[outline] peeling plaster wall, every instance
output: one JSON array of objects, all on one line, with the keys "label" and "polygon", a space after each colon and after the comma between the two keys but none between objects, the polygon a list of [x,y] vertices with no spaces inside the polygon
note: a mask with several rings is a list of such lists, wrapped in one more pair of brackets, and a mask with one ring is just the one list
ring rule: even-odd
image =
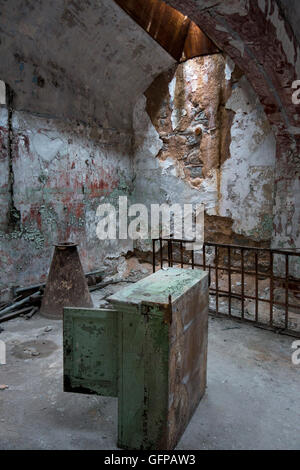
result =
[{"label": "peeling plaster wall", "polygon": [[[103,165],[116,176],[124,164],[124,178],[108,180],[108,193],[111,197],[128,192],[131,179],[130,145],[133,105],[157,75],[174,64],[174,60],[164,51],[111,0],[91,1],[54,2],[23,0],[19,2],[1,1],[1,19],[0,44],[1,54],[0,77],[10,84],[16,93],[15,102],[17,110],[101,123],[103,136],[97,141],[95,127],[85,126],[14,113],[14,136],[12,161],[7,157],[8,143],[7,110],[0,107],[0,192],[1,267],[5,265],[4,282],[17,283],[45,275],[46,262],[39,259],[49,260],[52,240],[62,232],[79,235],[81,245],[89,251],[83,255],[85,267],[101,263],[101,253],[111,253],[111,257],[119,256],[115,246],[107,252],[102,243],[95,245],[90,241],[90,202],[95,205],[100,195],[88,197],[79,191],[76,181],[70,177],[70,218],[83,199],[85,226],[76,227],[66,216],[63,186],[57,175],[71,175],[73,162],[79,165],[78,176],[94,182],[93,167],[85,168],[86,149],[94,148],[97,162],[102,161],[106,151],[111,164]],[[274,247],[300,246],[300,190],[299,159],[300,137],[299,130],[300,114],[291,100],[291,85],[300,75],[299,23],[299,2],[280,0],[234,0],[228,1],[200,0],[165,0],[196,22],[242,69],[249,81],[237,74],[230,60],[213,66],[225,75],[208,94],[200,93],[201,99],[206,99],[205,115],[201,114],[187,96],[181,80],[168,80],[163,102],[157,108],[162,110],[161,122],[156,122],[150,91],[137,104],[134,119],[135,137],[135,199],[141,202],[178,202],[205,202],[207,207],[207,236],[232,242],[270,243],[271,235]],[[209,84],[207,74],[203,69],[203,85],[193,77],[199,73],[189,64],[181,66],[190,81],[188,92],[191,96]],[[11,204],[11,189],[22,219],[17,231],[8,230],[7,212]],[[274,137],[249,83],[259,97],[277,140],[276,164],[272,163]],[[51,210],[52,200],[59,209],[55,217],[44,215],[44,205]],[[43,249],[34,247],[41,242],[37,230],[47,234]],[[51,167],[51,186],[44,174],[44,170]],[[33,137],[40,127],[46,130],[43,136]],[[52,156],[62,150],[63,160]],[[32,191],[29,201],[24,184]],[[18,273],[13,273],[12,265],[20,266]],[[87,181],[87,189],[92,195],[94,190]],[[28,216],[33,199],[33,215]],[[118,161],[123,150],[123,163]],[[68,142],[74,138],[76,146]],[[96,172],[103,169],[96,165]],[[123,129],[122,135],[115,129]]]},{"label": "peeling plaster wall", "polygon": [[300,119],[299,106],[292,102],[292,83],[300,77],[300,48],[299,33],[300,3],[295,0],[235,0],[218,2],[203,0],[166,0],[166,2],[186,15],[202,28],[210,38],[218,44],[225,53],[229,55],[245,74],[258,96],[273,129],[276,139],[275,202],[273,213],[274,230],[272,244],[274,248],[300,248],[300,212],[299,208],[300,192],[299,182],[300,154]]},{"label": "peeling plaster wall", "polygon": [[274,134],[256,95],[245,77],[242,77],[235,85],[231,96],[226,103],[226,110],[234,111],[234,117],[231,129],[230,157],[222,165],[220,171],[220,191],[219,214],[224,217],[230,217],[234,222],[232,228],[234,232],[258,241],[271,241],[273,234],[273,209],[276,143]]},{"label": "peeling plaster wall", "polygon": [[[78,241],[84,270],[103,269],[114,272],[120,254],[132,248],[132,243],[123,241],[101,242],[96,237],[96,210],[100,202],[118,202],[118,195],[129,195],[132,190],[132,115],[136,97],[141,95],[158,75],[175,63],[174,59],[163,49],[112,0],[101,0],[94,2],[83,0],[58,2],[22,0],[16,1],[0,0],[0,79],[10,86],[13,93],[11,104],[14,110],[11,118],[5,106],[0,106],[0,293],[9,286],[34,283],[45,280],[51,257],[52,244],[60,239]],[[5,88],[0,81],[0,105],[5,104]],[[13,140],[9,146],[9,134]]]},{"label": "peeling plaster wall", "polygon": [[297,0],[278,0],[278,2],[282,9],[287,20],[290,24],[291,25],[299,43],[300,43],[300,8],[299,1]]},{"label": "peeling plaster wall", "polygon": [[[0,77],[10,84],[17,94],[16,109],[64,117],[76,118],[86,122],[95,121],[106,127],[130,129],[133,105],[157,75],[174,64],[174,60],[111,0],[81,0],[62,2],[23,0],[13,1],[0,0],[1,13],[0,46],[1,54]],[[255,91],[273,128],[277,143],[275,188],[274,229],[273,247],[300,247],[300,211],[297,202],[300,198],[299,184],[300,126],[299,108],[292,103],[292,82],[300,77],[300,62],[299,33],[300,3],[296,0],[166,0],[166,3],[176,8],[198,24],[209,37],[240,67]]]},{"label": "peeling plaster wall", "polygon": [[2,231],[6,229],[8,221],[7,214],[9,209],[10,199],[10,195],[8,190],[9,186],[9,172],[8,145],[8,112],[6,107],[1,106],[0,109],[0,230]]},{"label": "peeling plaster wall", "polygon": [[136,175],[135,200],[145,203],[204,203],[206,208],[206,239],[212,241],[270,246],[273,226],[274,179],[276,144],[274,135],[257,96],[246,79],[228,57],[218,54],[187,61],[159,77],[136,105],[134,116],[135,144],[135,171]]},{"label": "peeling plaster wall", "polygon": [[43,116],[78,119],[84,122],[94,121],[105,127],[131,130],[133,106],[137,96],[143,93],[157,75],[175,63],[174,59],[163,49],[112,0],[78,0],[49,2],[49,0],[0,0],[0,79],[9,84],[15,93],[14,107],[18,110],[38,113]]},{"label": "peeling plaster wall", "polygon": [[0,116],[0,180],[1,202],[0,229],[0,262],[1,268],[0,291],[11,285],[26,285],[45,280],[49,266],[54,242],[70,240],[79,243],[79,251],[85,272],[97,269],[112,270],[118,257],[131,248],[131,243],[116,241],[108,242],[100,241],[96,235],[96,209],[100,203],[109,202],[117,204],[119,195],[130,195],[132,188],[132,137],[130,133],[107,130],[94,126],[88,126],[77,122],[45,119],[23,112],[14,112],[12,122],[13,137],[12,142],[12,161],[13,181],[12,187],[15,209],[20,213],[20,222],[13,227],[8,226],[8,216],[11,194],[10,187],[7,114],[6,108],[2,106]]}]

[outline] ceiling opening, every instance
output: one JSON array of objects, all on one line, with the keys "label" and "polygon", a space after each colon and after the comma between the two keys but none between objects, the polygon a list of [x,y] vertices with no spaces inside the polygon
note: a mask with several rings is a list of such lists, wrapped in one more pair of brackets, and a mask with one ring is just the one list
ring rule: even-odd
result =
[{"label": "ceiling opening", "polygon": [[214,54],[221,51],[196,24],[187,17],[161,0],[149,0],[146,2],[143,0],[115,0],[116,3],[127,13],[157,42],[177,61],[182,61],[205,55]]}]

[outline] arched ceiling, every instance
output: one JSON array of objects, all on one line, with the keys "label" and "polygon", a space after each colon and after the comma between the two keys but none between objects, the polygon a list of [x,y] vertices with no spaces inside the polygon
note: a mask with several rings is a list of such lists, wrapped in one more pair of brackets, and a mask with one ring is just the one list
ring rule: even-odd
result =
[{"label": "arched ceiling", "polygon": [[186,15],[203,29],[205,33],[233,59],[245,73],[258,95],[277,134],[277,139],[280,144],[280,154],[300,150],[300,114],[292,100],[293,91],[292,86],[293,82],[300,78],[300,48],[297,40],[298,32],[293,30],[298,24],[300,13],[300,3],[293,0],[231,0],[225,1],[205,0],[165,0],[169,5]]},{"label": "arched ceiling", "polygon": [[290,24],[297,38],[299,45],[300,43],[300,4],[299,0],[278,0],[281,7],[287,20]]},{"label": "arched ceiling", "polygon": [[[15,108],[52,116],[75,118],[85,121],[95,120],[105,127],[112,127],[120,129],[130,129],[133,106],[138,96],[146,90],[156,76],[174,64],[176,60],[152,38],[112,0],[0,0],[0,78],[8,83],[15,92]],[[294,11],[286,0],[166,0],[167,4],[173,7],[192,20],[218,45],[227,52],[246,74],[258,94],[270,120],[274,125],[279,136],[292,136],[290,142],[300,141],[299,122],[300,117],[291,100],[291,83],[300,77],[300,51],[293,29],[298,23],[300,5],[292,0]]]},{"label": "arched ceiling", "polygon": [[161,47],[112,0],[25,0],[0,0],[0,79],[8,83],[15,93],[14,109],[27,110],[44,115],[74,118],[84,121],[95,120],[104,127],[127,129],[131,128],[132,109],[137,97],[144,92],[158,74],[172,66],[177,61]]}]

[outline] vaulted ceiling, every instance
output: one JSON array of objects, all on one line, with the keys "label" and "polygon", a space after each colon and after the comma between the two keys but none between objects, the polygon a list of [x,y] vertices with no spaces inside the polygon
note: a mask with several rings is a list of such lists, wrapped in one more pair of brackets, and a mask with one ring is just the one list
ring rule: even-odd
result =
[{"label": "vaulted ceiling", "polygon": [[158,74],[167,69],[175,63],[175,59],[152,38],[112,0],[51,0],[0,0],[0,79],[8,83],[15,92],[14,107],[19,110],[27,110],[44,115],[74,118],[84,121],[95,120],[105,127],[128,129],[131,125],[132,109],[138,95],[144,92]]},{"label": "vaulted ceiling", "polygon": [[[204,0],[164,0],[170,6],[176,8],[177,12],[170,14],[161,0],[116,0],[122,7],[112,0],[0,0],[0,79],[8,83],[15,93],[14,108],[21,110],[27,110],[44,115],[78,119],[83,121],[96,120],[101,126],[122,129],[131,129],[133,107],[137,99],[148,87],[157,75],[175,64],[181,54],[200,46],[198,24],[213,41],[232,57],[246,74],[257,92],[272,123],[276,125],[282,135],[284,129],[295,129],[298,123],[290,92],[292,81],[299,78],[300,51],[290,26],[295,30],[299,22],[299,2],[292,0],[230,0],[226,1]],[[193,29],[194,36],[187,48],[188,33]],[[161,22],[165,14],[169,21]],[[280,14],[282,10],[287,20]]]}]

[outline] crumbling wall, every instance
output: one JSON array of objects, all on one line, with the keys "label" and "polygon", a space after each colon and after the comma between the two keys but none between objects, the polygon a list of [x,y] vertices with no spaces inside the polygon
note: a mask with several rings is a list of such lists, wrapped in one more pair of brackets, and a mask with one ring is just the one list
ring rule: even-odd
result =
[{"label": "crumbling wall", "polygon": [[276,137],[275,202],[273,212],[273,221],[274,225],[272,246],[276,248],[295,249],[300,247],[300,190],[299,177],[300,133],[299,128],[300,118],[299,107],[292,98],[294,91],[292,83],[300,78],[300,62],[299,21],[299,1],[289,0],[235,0],[219,2],[203,0],[166,0],[166,3],[176,8],[198,24],[205,32],[243,71],[259,97]]},{"label": "crumbling wall", "polygon": [[135,170],[136,176],[135,199],[145,203],[204,203],[206,208],[205,239],[211,241],[266,246],[270,246],[273,226],[273,191],[276,144],[274,135],[257,97],[250,84],[229,58],[216,54],[187,61],[157,78],[136,105],[134,119],[135,141]]},{"label": "crumbling wall", "polygon": [[113,129],[104,129],[95,125],[88,125],[77,122],[43,118],[23,112],[13,112],[11,123],[11,140],[9,144],[9,122],[7,108],[3,105],[0,110],[0,180],[1,202],[0,229],[0,263],[1,267],[0,288],[1,293],[11,285],[26,285],[46,280],[54,242],[68,240],[79,243],[79,251],[85,272],[97,269],[112,270],[119,256],[132,248],[128,241],[100,241],[96,235],[97,216],[96,211],[100,203],[108,202],[117,203],[119,194],[129,195],[132,189],[132,173],[131,134]]}]

